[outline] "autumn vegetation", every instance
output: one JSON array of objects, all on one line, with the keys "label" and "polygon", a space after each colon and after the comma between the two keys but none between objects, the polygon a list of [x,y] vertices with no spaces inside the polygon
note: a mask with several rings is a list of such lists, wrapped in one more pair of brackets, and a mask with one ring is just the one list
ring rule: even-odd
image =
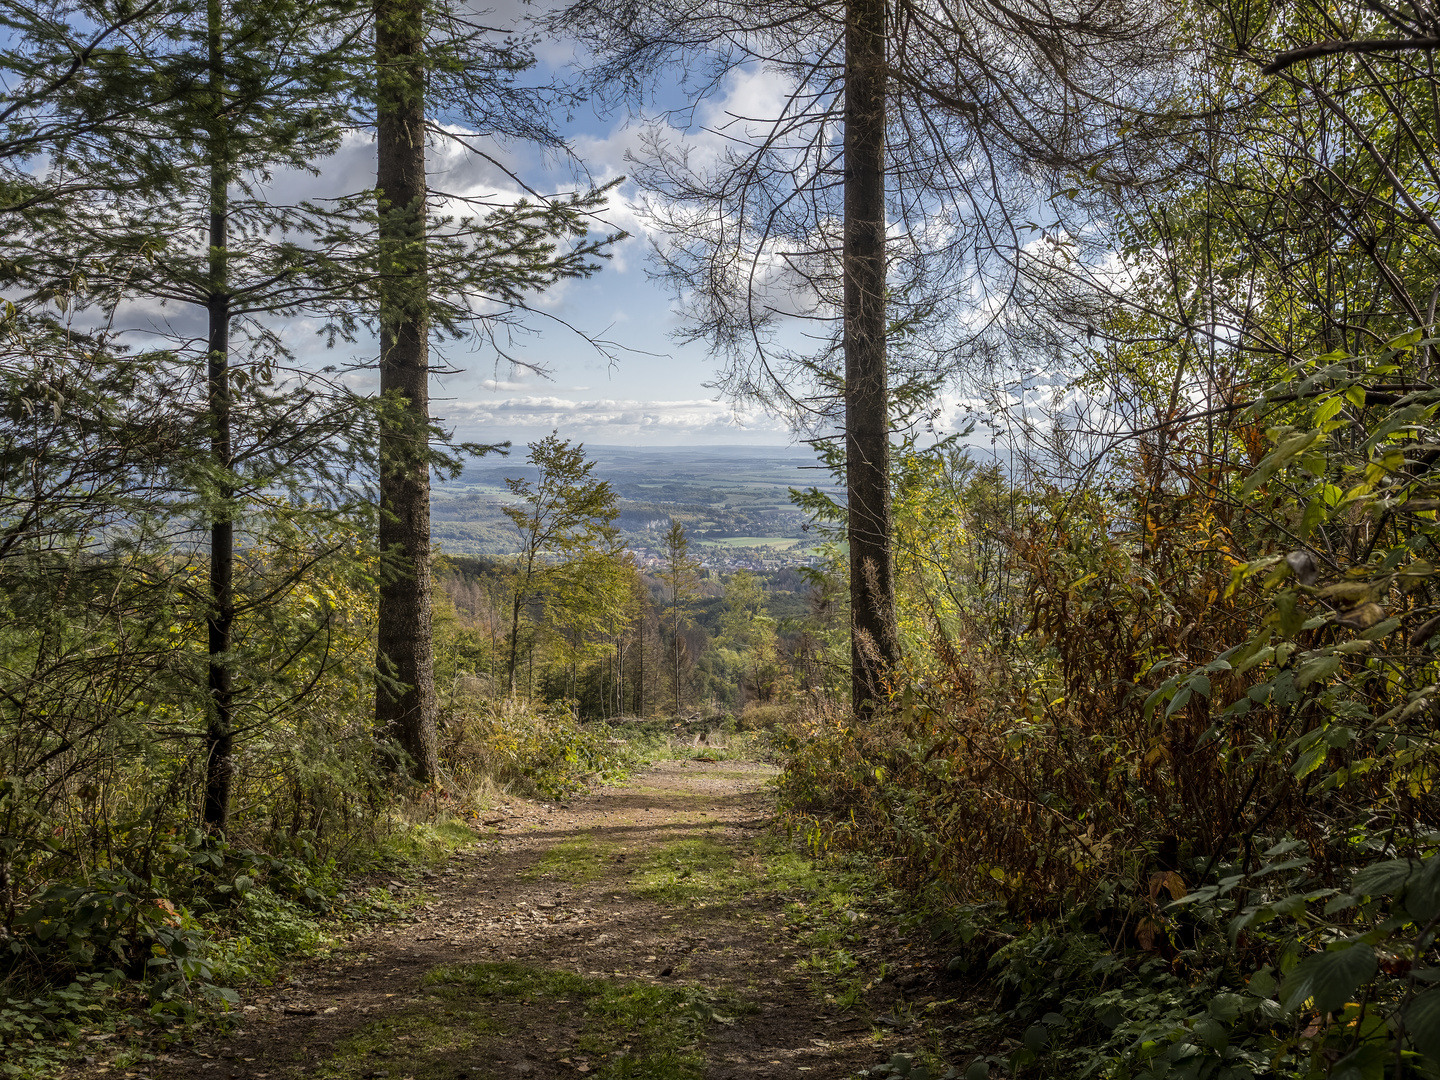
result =
[{"label": "autumn vegetation", "polygon": [[[544,17],[590,49],[584,70],[537,89],[529,38],[500,33],[462,4],[0,3],[0,933],[4,1070],[45,1076],[88,1023],[168,1030],[214,1015],[337,925],[394,909],[366,873],[447,849],[498,789],[561,798],[674,748],[677,729],[742,736],[780,763],[780,820],[818,858],[844,858],[894,889],[952,958],[946,971],[975,1014],[943,1068],[958,1076],[1374,1080],[1440,1076],[1440,802],[1436,801],[1440,626],[1436,296],[1440,296],[1440,20],[1425,4],[1060,3],[624,4],[587,0]],[[635,174],[662,275],[718,361],[722,391],[786,417],[835,481],[793,494],[825,541],[811,566],[780,576],[705,573],[681,519],[669,521],[659,562],[640,565],[617,531],[618,498],[579,443],[558,432],[513,451],[513,556],[470,560],[431,550],[428,483],[501,446],[457,443],[428,412],[431,341],[462,338],[501,350],[545,288],[599,272],[620,235],[551,120],[583,100],[640,111],[668,86],[699,102],[754,69],[781,85],[775,117],[749,117],[721,154],[693,159],[654,132]],[[541,147],[583,179],[564,195],[483,201],[428,190],[426,148],[484,155],[492,141]],[[374,188],[287,203],[272,182],[373,136],[379,158]],[[377,392],[361,393],[340,355],[368,349]],[[316,327],[335,364],[302,362]]]}]

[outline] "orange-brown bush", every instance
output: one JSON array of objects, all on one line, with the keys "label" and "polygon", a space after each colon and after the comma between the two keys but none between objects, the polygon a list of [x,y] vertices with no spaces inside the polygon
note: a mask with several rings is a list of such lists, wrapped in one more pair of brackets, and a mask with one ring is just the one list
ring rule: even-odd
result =
[{"label": "orange-brown bush", "polygon": [[[1141,454],[1126,492],[1037,490],[1014,494],[1004,520],[984,520],[965,502],[955,508],[970,529],[1003,549],[1011,575],[1008,595],[944,607],[934,582],[910,575],[908,604],[921,612],[928,633],[895,680],[894,712],[864,726],[839,711],[810,713],[794,731],[784,787],[788,807],[828,843],[876,852],[897,881],[971,899],[1001,898],[1032,913],[1052,912],[1108,883],[1153,908],[1156,881],[1178,893],[1223,858],[1252,859],[1257,836],[1293,836],[1305,841],[1323,874],[1366,857],[1349,830],[1381,813],[1420,825],[1440,822],[1426,779],[1413,791],[1390,752],[1397,738],[1427,738],[1429,722],[1382,713],[1422,687],[1434,669],[1427,652],[1382,678],[1353,628],[1319,602],[1308,621],[1281,613],[1269,597],[1282,582],[1245,575],[1244,568],[1284,552],[1301,509],[1283,485],[1247,504],[1224,478],[1236,468],[1171,446],[1168,484],[1154,488],[1155,462]],[[1426,613],[1423,594],[1394,595],[1388,608],[1413,626]],[[1306,679],[1302,658],[1333,655],[1332,678]],[[1321,747],[1322,770],[1306,764],[1307,740]],[[974,596],[947,579],[944,596]],[[972,568],[952,563],[952,578]]]}]

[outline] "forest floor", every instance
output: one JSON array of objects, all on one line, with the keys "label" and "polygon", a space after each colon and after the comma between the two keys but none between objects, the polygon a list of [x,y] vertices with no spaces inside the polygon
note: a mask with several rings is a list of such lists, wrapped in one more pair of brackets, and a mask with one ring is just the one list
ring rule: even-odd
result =
[{"label": "forest floor", "polygon": [[735,1080],[803,1074],[816,1080],[853,1076],[902,1052],[925,1054],[940,1021],[960,1004],[936,994],[941,958],[877,909],[877,893],[858,878],[816,866],[773,828],[772,767],[752,762],[675,760],[658,763],[626,783],[554,805],[514,799],[484,817],[476,842],[421,879],[385,882],[401,897],[410,896],[408,919],[360,932],[338,953],[294,966],[277,985],[243,992],[239,1023],[227,1034],[204,1037],[153,1058],[92,1064],[74,1075],[185,1080],[487,1080],[504,1077],[663,1080]]}]

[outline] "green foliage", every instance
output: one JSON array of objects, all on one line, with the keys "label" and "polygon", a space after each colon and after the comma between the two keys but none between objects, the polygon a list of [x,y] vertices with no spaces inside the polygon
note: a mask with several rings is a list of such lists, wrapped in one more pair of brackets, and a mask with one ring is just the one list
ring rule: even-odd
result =
[{"label": "green foliage", "polygon": [[[892,877],[936,902],[960,947],[953,968],[998,990],[998,1009],[966,1029],[971,1046],[1008,1036],[1014,1048],[987,1063],[1024,1074],[1115,1078],[1440,1075],[1427,1024],[1436,1005],[1437,827],[1431,705],[1435,677],[1432,462],[1434,390],[1388,390],[1428,344],[1412,333],[1368,359],[1336,354],[1299,365],[1237,420],[1236,440],[1251,439],[1251,468],[1230,471],[1221,487],[1201,468],[1183,489],[1051,494],[1035,483],[1007,494],[1007,517],[988,526],[1020,578],[1002,591],[976,589],[984,560],[940,559],[965,539],[934,545],[907,597],[916,643],[892,715],[864,724],[814,709],[790,725],[783,799],[818,842],[882,853]],[[990,495],[955,485],[944,521],[962,520]],[[921,481],[928,521],[944,502],[933,472]],[[1029,625],[1017,631],[1016,600]]]},{"label": "green foliage", "polygon": [[524,478],[508,479],[506,485],[519,502],[503,507],[519,535],[519,549],[512,568],[507,689],[514,695],[522,645],[533,655],[538,634],[552,635],[568,646],[572,661],[613,636],[630,590],[630,567],[618,548],[616,495],[608,482],[593,477],[595,462],[587,460],[583,445],[572,445],[554,433],[529,446],[528,461],[539,474],[533,482]]},{"label": "green foliage", "polygon": [[568,705],[561,703],[542,711],[511,701],[475,700],[449,721],[442,752],[462,783],[474,785],[486,780],[503,785],[513,785],[548,799],[562,799],[588,789],[593,783],[614,781],[624,777],[636,760],[626,743],[615,737],[608,725],[594,723],[582,725],[574,719]]},{"label": "green foliage", "polygon": [[88,974],[64,987],[55,987],[42,994],[28,998],[5,996],[0,1007],[0,1045],[5,1046],[5,1056],[0,1061],[0,1074],[12,1077],[43,1076],[58,1068],[66,1056],[62,1041],[73,1038],[102,1015],[113,994],[111,985],[98,975]]},{"label": "green foliage", "polygon": [[561,842],[548,848],[537,863],[525,873],[526,879],[556,879],[573,883],[585,883],[596,880],[604,871],[606,862],[614,858],[619,845],[595,840],[587,835],[579,839]]},{"label": "green foliage", "polygon": [[636,890],[642,896],[667,905],[692,905],[701,901],[720,902],[754,884],[733,863],[733,856],[729,847],[704,837],[671,841],[654,847],[647,855]]}]

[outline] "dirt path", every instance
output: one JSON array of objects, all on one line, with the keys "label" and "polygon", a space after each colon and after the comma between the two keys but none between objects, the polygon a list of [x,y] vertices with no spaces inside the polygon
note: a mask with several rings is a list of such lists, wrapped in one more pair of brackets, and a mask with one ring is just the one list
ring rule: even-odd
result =
[{"label": "dirt path", "polygon": [[806,1073],[815,1080],[844,1077],[885,1060],[897,1046],[892,1026],[872,1022],[896,992],[873,988],[861,1010],[825,1002],[797,939],[782,882],[766,870],[772,800],[765,783],[774,770],[755,763],[670,761],[649,769],[629,783],[560,805],[515,801],[485,820],[501,819],[422,888],[434,899],[417,910],[418,921],[375,929],[352,941],[345,959],[312,963],[297,970],[287,985],[245,998],[243,1027],[224,1042],[198,1045],[141,1074],[164,1080],[485,1080],[506,1077],[590,1077],[647,1080],[735,1080]]}]

